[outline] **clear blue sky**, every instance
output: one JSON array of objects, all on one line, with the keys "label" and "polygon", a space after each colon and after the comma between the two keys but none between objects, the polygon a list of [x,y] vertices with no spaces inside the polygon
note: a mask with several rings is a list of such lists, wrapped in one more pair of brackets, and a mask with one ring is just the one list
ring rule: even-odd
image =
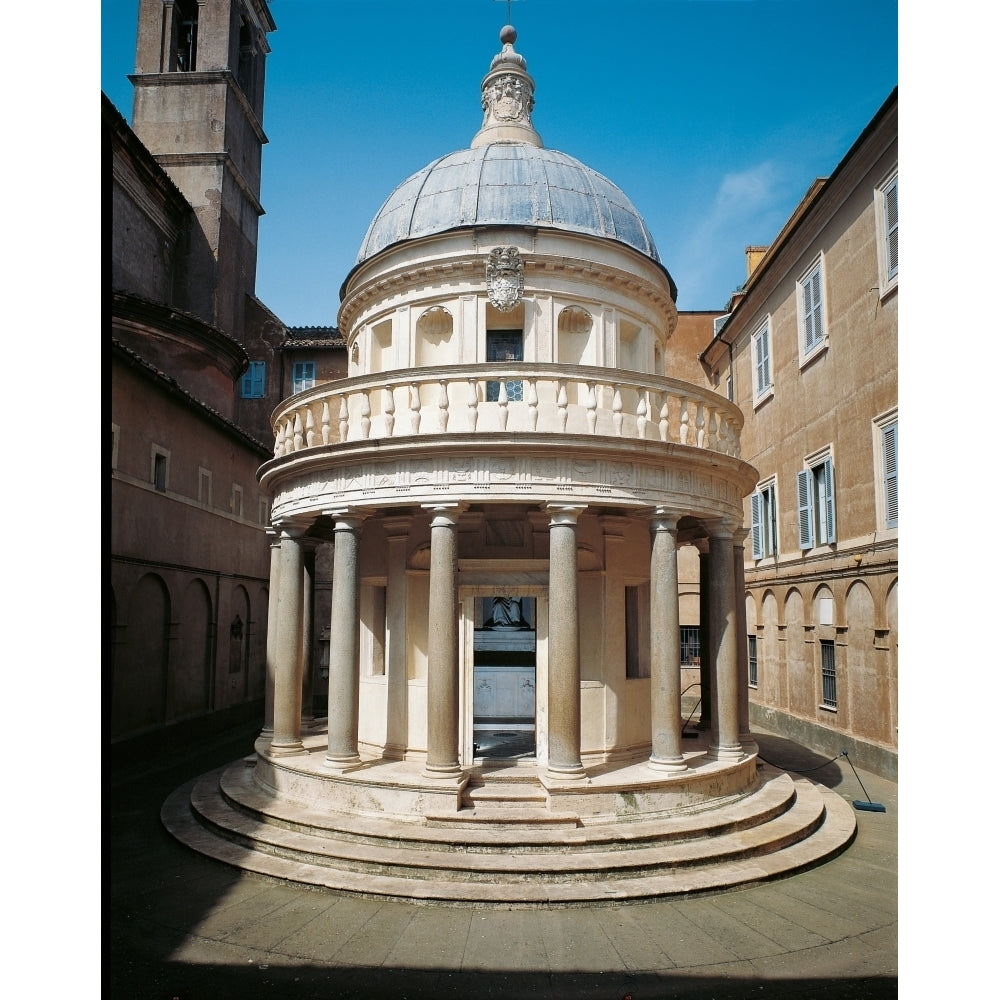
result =
[{"label": "clear blue sky", "polygon": [[[510,6],[520,51],[537,86],[533,120],[546,145],[579,158],[620,185],[646,219],[664,264],[677,282],[679,309],[721,309],[745,277],[745,246],[770,243],[816,176],[828,176],[898,82],[897,5],[893,0],[513,0]],[[269,36],[264,127],[270,141],[264,150],[257,295],[289,325],[335,325],[341,284],[352,266],[368,223],[397,183],[437,157],[468,145],[481,123],[479,85],[500,45],[497,34],[507,18],[507,4],[496,0],[271,0],[277,30]],[[138,0],[102,0],[102,89],[130,122]]]}]

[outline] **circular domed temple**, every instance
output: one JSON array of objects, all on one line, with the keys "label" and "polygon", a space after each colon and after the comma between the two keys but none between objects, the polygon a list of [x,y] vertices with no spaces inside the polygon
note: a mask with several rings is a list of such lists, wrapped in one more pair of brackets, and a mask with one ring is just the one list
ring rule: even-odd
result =
[{"label": "circular domed temple", "polygon": [[[545,148],[531,121],[535,87],[509,25],[482,85],[483,124],[469,148],[440,158],[402,182],[375,215],[341,292],[339,323],[349,351],[348,377],[288,397],[274,413],[275,453],[258,475],[273,497],[266,718],[253,755],[178,790],[163,807],[166,826],[195,849],[253,872],[367,895],[473,904],[594,903],[738,886],[808,867],[846,847],[855,832],[854,814],[839,796],[761,763],[749,729],[743,616],[743,499],[756,485],[757,472],[740,458],[741,411],[724,397],[671,375],[676,290],[639,212],[618,186],[571,157]],[[311,610],[307,548],[333,542],[328,718],[302,725],[303,639]],[[702,725],[692,728],[684,718],[678,597],[680,553],[699,546],[707,590]]]}]

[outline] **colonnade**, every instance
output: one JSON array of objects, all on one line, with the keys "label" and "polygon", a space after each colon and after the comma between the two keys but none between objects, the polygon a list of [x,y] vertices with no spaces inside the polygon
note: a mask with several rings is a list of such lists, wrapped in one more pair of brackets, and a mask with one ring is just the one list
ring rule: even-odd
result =
[{"label": "colonnade", "polygon": [[[743,542],[747,532],[734,520],[719,518],[706,522],[708,530],[707,604],[708,670],[709,755],[721,760],[742,758],[750,742],[743,595]],[[576,527],[584,504],[548,504],[549,534],[548,776],[558,780],[587,779],[581,758],[581,687]],[[431,519],[427,662],[426,777],[451,779],[461,775],[459,701],[460,683],[457,532],[462,505],[450,501],[426,507]],[[298,523],[276,524],[272,544],[267,651],[268,666],[263,737],[272,756],[302,753],[302,708],[306,572],[302,539],[308,527]],[[650,516],[650,697],[651,741],[650,768],[668,773],[687,770],[682,746],[681,663],[677,546],[679,512],[658,507]],[[361,529],[367,513],[356,509],[324,511],[334,522],[333,596],[330,627],[327,767],[342,772],[359,766],[358,735],[360,682],[359,643]],[[397,523],[390,537],[403,539]]]}]

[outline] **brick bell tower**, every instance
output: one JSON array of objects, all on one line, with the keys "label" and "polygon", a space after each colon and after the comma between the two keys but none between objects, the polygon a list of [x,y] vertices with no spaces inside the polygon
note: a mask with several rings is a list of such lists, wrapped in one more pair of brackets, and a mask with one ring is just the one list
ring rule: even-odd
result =
[{"label": "brick bell tower", "polygon": [[267,34],[276,28],[265,0],[140,0],[135,74],[129,77],[134,86],[133,129],[193,207],[196,221],[190,232],[186,269],[175,278],[177,303],[242,342],[246,296],[254,294],[259,220],[264,211],[259,201],[262,149],[267,140],[262,125]]}]

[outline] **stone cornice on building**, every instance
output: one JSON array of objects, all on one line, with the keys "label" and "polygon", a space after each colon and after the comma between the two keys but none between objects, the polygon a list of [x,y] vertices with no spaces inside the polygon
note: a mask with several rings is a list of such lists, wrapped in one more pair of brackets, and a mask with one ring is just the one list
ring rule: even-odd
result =
[{"label": "stone cornice on building", "polygon": [[128,331],[143,337],[154,336],[163,340],[174,340],[205,355],[214,366],[225,372],[232,380],[238,377],[248,368],[249,358],[245,349],[236,340],[192,314],[122,291],[113,291],[111,298],[113,327],[117,330]]},{"label": "stone cornice on building", "polygon": [[[112,176],[157,222],[166,233],[173,229],[168,216],[182,217],[192,212],[188,201],[156,159],[134,133],[125,119],[106,95],[102,92],[102,118],[114,155],[112,161]],[[135,172],[134,183],[120,158],[125,158]]]},{"label": "stone cornice on building", "polygon": [[222,165],[231,176],[254,209],[258,216],[264,215],[265,211],[253,190],[237,167],[229,151],[209,151],[207,152],[168,154],[157,154],[156,159],[163,167],[176,166]]},{"label": "stone cornice on building", "polygon": [[715,518],[722,513],[741,519],[743,498],[756,482],[757,471],[738,458],[675,443],[599,438],[577,434],[489,435],[448,432],[408,438],[355,441],[314,448],[267,462],[258,473],[262,488],[273,493],[272,519],[306,519],[325,507],[349,507],[370,510],[430,504],[445,498],[455,503],[578,503],[597,508],[642,509],[667,506]]},{"label": "stone cornice on building", "polygon": [[132,74],[127,77],[134,87],[188,86],[198,84],[222,83],[226,85],[228,92],[232,94],[240,105],[257,139],[262,145],[267,143],[268,139],[254,110],[232,72],[226,68],[221,70]]},{"label": "stone cornice on building", "polygon": [[171,376],[152,365],[133,350],[112,337],[111,348],[114,359],[127,366],[144,378],[155,384],[164,392],[201,417],[260,454],[264,460],[272,455],[272,449],[258,441],[233,422],[188,392]]},{"label": "stone cornice on building", "polygon": [[[485,255],[470,257],[467,253],[460,258],[434,259],[415,265],[406,260],[388,272],[382,272],[343,297],[339,318],[339,329],[347,331],[348,338],[360,316],[375,303],[384,304],[392,298],[429,284],[441,286],[463,285],[462,294],[486,295],[484,265]],[[644,303],[663,316],[665,333],[668,338],[676,325],[677,312],[673,300],[648,281],[629,271],[600,262],[542,253],[530,252],[522,255],[525,280],[524,298],[528,299],[537,294],[550,294],[549,290],[531,287],[531,276],[547,275],[582,279],[596,288],[615,290],[635,301]],[[638,260],[641,255],[622,244],[616,244],[624,252],[633,253]]]}]

